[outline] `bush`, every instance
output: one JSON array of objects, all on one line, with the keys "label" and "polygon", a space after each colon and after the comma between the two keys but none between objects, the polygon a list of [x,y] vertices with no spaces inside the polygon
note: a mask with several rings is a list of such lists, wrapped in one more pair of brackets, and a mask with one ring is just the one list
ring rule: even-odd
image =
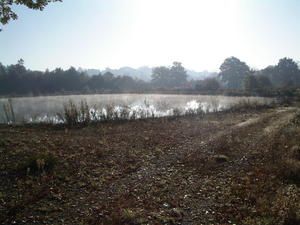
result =
[{"label": "bush", "polygon": [[257,102],[259,101],[251,101],[248,99],[246,100],[240,100],[238,103],[231,106],[230,107],[228,110],[228,111],[235,112],[245,112],[253,110],[258,110],[272,107],[272,104]]},{"label": "bush", "polygon": [[12,103],[12,99],[8,99],[8,102],[3,104],[3,109],[5,117],[7,123],[14,123],[16,122],[15,115]]},{"label": "bush", "polygon": [[69,126],[74,126],[81,123],[86,125],[90,123],[91,121],[90,109],[85,99],[81,101],[79,106],[78,106],[71,100],[69,100],[69,102],[65,104],[64,105],[64,110],[63,115],[58,114],[59,117]]},{"label": "bush", "polygon": [[288,159],[284,161],[283,162],[281,166],[281,173],[284,179],[288,181],[289,182],[299,185],[300,183],[300,161],[298,160],[292,159]]},{"label": "bush", "polygon": [[71,100],[70,99],[68,103],[64,105],[64,119],[65,123],[71,126],[73,126],[78,123],[79,117],[79,112],[75,103]]},{"label": "bush", "polygon": [[51,153],[47,152],[49,153],[43,153],[35,154],[31,156],[26,160],[24,164],[23,164],[19,167],[19,171],[25,172],[25,170],[27,174],[30,174],[35,175],[45,173],[49,173],[53,172],[55,166],[57,162],[57,160],[55,156]]},{"label": "bush", "polygon": [[298,111],[291,121],[291,123],[297,126],[299,126],[300,124],[300,112]]},{"label": "bush", "polygon": [[182,115],[182,110],[181,110],[178,108],[174,108],[173,111],[173,115],[174,117],[178,117]]}]

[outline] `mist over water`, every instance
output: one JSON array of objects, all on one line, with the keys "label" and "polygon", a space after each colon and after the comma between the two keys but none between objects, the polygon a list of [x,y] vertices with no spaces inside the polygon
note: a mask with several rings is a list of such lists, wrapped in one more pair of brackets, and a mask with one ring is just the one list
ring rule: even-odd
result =
[{"label": "mist over water", "polygon": [[[174,112],[174,109],[179,110],[183,113],[197,111],[199,108],[205,112],[220,111],[229,107],[242,101],[247,101],[265,104],[271,103],[274,100],[270,98],[254,97],[239,97],[219,96],[197,95],[182,95],[148,94],[100,94],[96,95],[79,95],[57,96],[28,97],[12,98],[11,101],[13,108],[16,122],[51,122],[58,123],[62,122],[57,115],[63,113],[64,105],[70,101],[70,100],[79,105],[81,101],[85,100],[95,115],[98,116],[108,113],[106,111],[107,106],[112,107],[114,111],[119,112],[125,107],[128,108],[130,114],[137,113],[136,118],[172,116]],[[9,100],[3,97],[0,101],[0,123],[6,123],[5,114],[3,107]]]}]

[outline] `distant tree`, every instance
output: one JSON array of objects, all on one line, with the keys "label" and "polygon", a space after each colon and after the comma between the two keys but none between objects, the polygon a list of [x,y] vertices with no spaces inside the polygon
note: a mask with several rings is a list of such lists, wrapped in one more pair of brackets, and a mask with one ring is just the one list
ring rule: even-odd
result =
[{"label": "distant tree", "polygon": [[234,89],[241,89],[245,78],[248,75],[250,75],[250,69],[246,63],[239,60],[238,58],[234,57],[229,57],[231,58],[226,58],[225,60],[220,67],[221,72],[219,74],[220,79],[224,82],[227,87],[227,88]]},{"label": "distant tree", "polygon": [[182,65],[182,63],[178,62],[173,62],[173,64],[170,70],[170,77],[172,85],[174,85],[176,87],[181,86],[187,82],[187,73],[185,69]]},{"label": "distant tree", "polygon": [[269,66],[263,70],[259,71],[259,75],[264,76],[269,78],[272,83],[273,86],[276,87],[298,86],[300,85],[300,72],[299,68],[297,64],[293,59],[287,58],[281,58],[276,66]]},{"label": "distant tree", "polygon": [[153,68],[151,77],[152,79],[151,81],[154,86],[159,87],[172,88],[176,87],[180,87],[187,82],[187,73],[185,69],[180,62],[173,62],[173,64],[171,68],[166,67],[162,66]]},{"label": "distant tree", "polygon": [[198,83],[195,88],[198,90],[203,91],[216,91],[220,89],[220,84],[216,78],[207,78],[203,80]]},{"label": "distant tree", "polygon": [[1,0],[0,3],[0,23],[4,25],[8,23],[11,19],[16,20],[18,17],[16,13],[12,10],[12,6],[15,5],[23,5],[31,9],[39,10],[43,10],[50,2],[54,2],[61,1],[63,0]]},{"label": "distant tree", "polygon": [[276,67],[276,73],[274,74],[274,78],[275,82],[279,83],[280,86],[299,85],[300,83],[300,72],[297,64],[293,59],[287,58],[283,58],[281,59],[280,59]]},{"label": "distant tree", "polygon": [[169,82],[170,72],[169,68],[168,68],[164,66],[159,66],[161,67],[157,67],[153,68],[152,72],[151,79],[152,84],[158,87],[164,87],[169,86]]},{"label": "distant tree", "polygon": [[5,76],[6,74],[6,68],[1,62],[0,64],[0,76]]},{"label": "distant tree", "polygon": [[262,89],[268,89],[272,88],[272,83],[270,79],[269,78],[269,77],[261,75],[259,76],[257,76],[256,79],[258,83],[259,88]]},{"label": "distant tree", "polygon": [[244,89],[248,91],[255,91],[259,89],[259,84],[257,80],[256,76],[255,76],[251,74],[249,75],[247,75],[244,79]]}]

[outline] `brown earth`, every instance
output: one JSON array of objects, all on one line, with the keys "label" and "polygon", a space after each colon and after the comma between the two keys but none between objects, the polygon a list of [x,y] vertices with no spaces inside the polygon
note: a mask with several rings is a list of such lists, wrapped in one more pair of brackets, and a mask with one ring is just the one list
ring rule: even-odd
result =
[{"label": "brown earth", "polygon": [[[135,121],[102,123],[83,128],[69,129],[59,126],[42,125],[22,126],[0,126],[0,224],[6,224],[198,224],[280,224],[289,225],[298,224],[299,202],[299,186],[297,182],[288,180],[282,175],[282,162],[290,157],[290,149],[297,149],[300,145],[300,126],[293,123],[297,109],[292,107],[267,109],[258,111],[210,114],[203,117],[194,116],[188,117],[153,119]],[[52,159],[49,154],[55,158],[54,168],[47,169],[47,165]],[[38,167],[35,172],[30,160],[33,156]]]}]

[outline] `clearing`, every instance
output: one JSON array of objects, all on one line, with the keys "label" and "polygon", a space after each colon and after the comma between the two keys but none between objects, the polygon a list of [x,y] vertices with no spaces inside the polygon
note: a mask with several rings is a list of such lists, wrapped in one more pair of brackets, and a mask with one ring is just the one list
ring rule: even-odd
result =
[{"label": "clearing", "polygon": [[197,116],[173,118],[164,118],[122,122],[118,121],[92,125],[88,127],[73,129],[48,125],[0,126],[0,224],[178,224],[292,224],[299,221],[296,217],[299,212],[299,188],[297,182],[291,182],[284,179],[281,172],[282,162],[287,157],[287,152],[300,146],[299,127],[292,122],[297,113],[298,108],[288,107],[246,112],[218,113],[207,115],[202,118]]}]

